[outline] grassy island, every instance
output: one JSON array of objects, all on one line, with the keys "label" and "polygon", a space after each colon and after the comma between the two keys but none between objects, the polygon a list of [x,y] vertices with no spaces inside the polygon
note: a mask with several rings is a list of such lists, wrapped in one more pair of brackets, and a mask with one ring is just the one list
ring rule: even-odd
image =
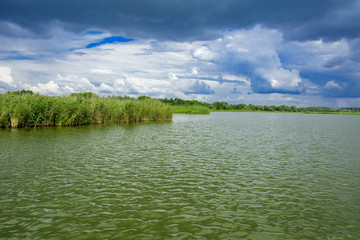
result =
[{"label": "grassy island", "polygon": [[0,94],[0,127],[5,128],[35,127],[56,126],[74,126],[91,124],[114,123],[120,123],[144,121],[164,121],[171,120],[172,116],[172,111],[169,106],[155,99],[143,96],[137,99],[133,99],[128,97],[101,97],[91,93],[77,93],[66,96],[58,97],[35,94],[31,91],[23,91],[8,92],[4,94]]}]

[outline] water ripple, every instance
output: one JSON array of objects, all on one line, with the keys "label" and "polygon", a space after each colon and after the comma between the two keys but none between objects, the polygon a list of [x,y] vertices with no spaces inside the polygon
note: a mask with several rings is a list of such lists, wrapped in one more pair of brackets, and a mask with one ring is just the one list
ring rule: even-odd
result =
[{"label": "water ripple", "polygon": [[360,239],[360,189],[358,184],[360,179],[358,151],[360,144],[359,119],[352,116],[238,113],[213,113],[202,116],[176,115],[171,123],[132,124],[103,126],[90,126],[74,128],[23,129],[0,131],[0,237],[6,239],[213,239]]}]

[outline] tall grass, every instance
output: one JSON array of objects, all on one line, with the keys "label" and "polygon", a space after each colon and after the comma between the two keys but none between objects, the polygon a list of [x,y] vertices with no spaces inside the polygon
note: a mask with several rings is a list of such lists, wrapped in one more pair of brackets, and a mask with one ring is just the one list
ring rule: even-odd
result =
[{"label": "tall grass", "polygon": [[210,114],[211,110],[208,108],[204,106],[198,105],[174,105],[176,106],[171,106],[173,113],[177,113],[192,114]]},{"label": "tall grass", "polygon": [[154,99],[149,98],[143,99],[135,99],[111,97],[100,97],[90,93],[80,94],[74,94],[70,96],[57,97],[45,96],[32,93],[28,92],[9,92],[4,94],[0,94],[0,127],[4,128],[11,127],[13,128],[26,127],[63,126],[72,126],[92,124],[133,122],[144,121],[162,121],[171,120],[172,116],[172,112],[169,106]]}]

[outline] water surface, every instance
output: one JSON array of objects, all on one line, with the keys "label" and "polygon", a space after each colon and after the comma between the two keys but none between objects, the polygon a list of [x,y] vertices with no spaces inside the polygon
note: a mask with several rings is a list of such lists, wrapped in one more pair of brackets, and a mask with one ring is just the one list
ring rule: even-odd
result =
[{"label": "water surface", "polygon": [[81,127],[29,129],[0,129],[0,238],[7,239],[261,239],[360,239],[360,116],[303,114],[255,113],[212,113],[208,115],[174,115],[172,122],[85,126]]}]

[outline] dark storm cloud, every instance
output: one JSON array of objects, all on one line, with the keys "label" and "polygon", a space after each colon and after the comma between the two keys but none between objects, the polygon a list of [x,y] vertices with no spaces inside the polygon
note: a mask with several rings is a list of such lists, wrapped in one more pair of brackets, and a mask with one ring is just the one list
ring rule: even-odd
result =
[{"label": "dark storm cloud", "polygon": [[[250,28],[257,24],[282,30],[285,38],[295,40],[302,40],[323,38],[327,39],[354,38],[360,36],[360,11],[356,11],[360,5],[359,1],[355,0],[274,0],[270,1],[258,0],[226,0],[222,1],[214,0],[156,0],[152,1],[146,0],[104,0],[100,1],[92,0],[62,1],[38,0],[0,0],[0,21],[15,23],[26,29],[41,36],[46,36],[48,29],[48,23],[57,23],[72,31],[83,31],[96,29],[109,31],[114,33],[132,37],[142,38],[168,39],[177,41],[192,40],[203,40],[217,37],[218,31],[224,29]],[[8,29],[2,34],[8,34]]]}]

